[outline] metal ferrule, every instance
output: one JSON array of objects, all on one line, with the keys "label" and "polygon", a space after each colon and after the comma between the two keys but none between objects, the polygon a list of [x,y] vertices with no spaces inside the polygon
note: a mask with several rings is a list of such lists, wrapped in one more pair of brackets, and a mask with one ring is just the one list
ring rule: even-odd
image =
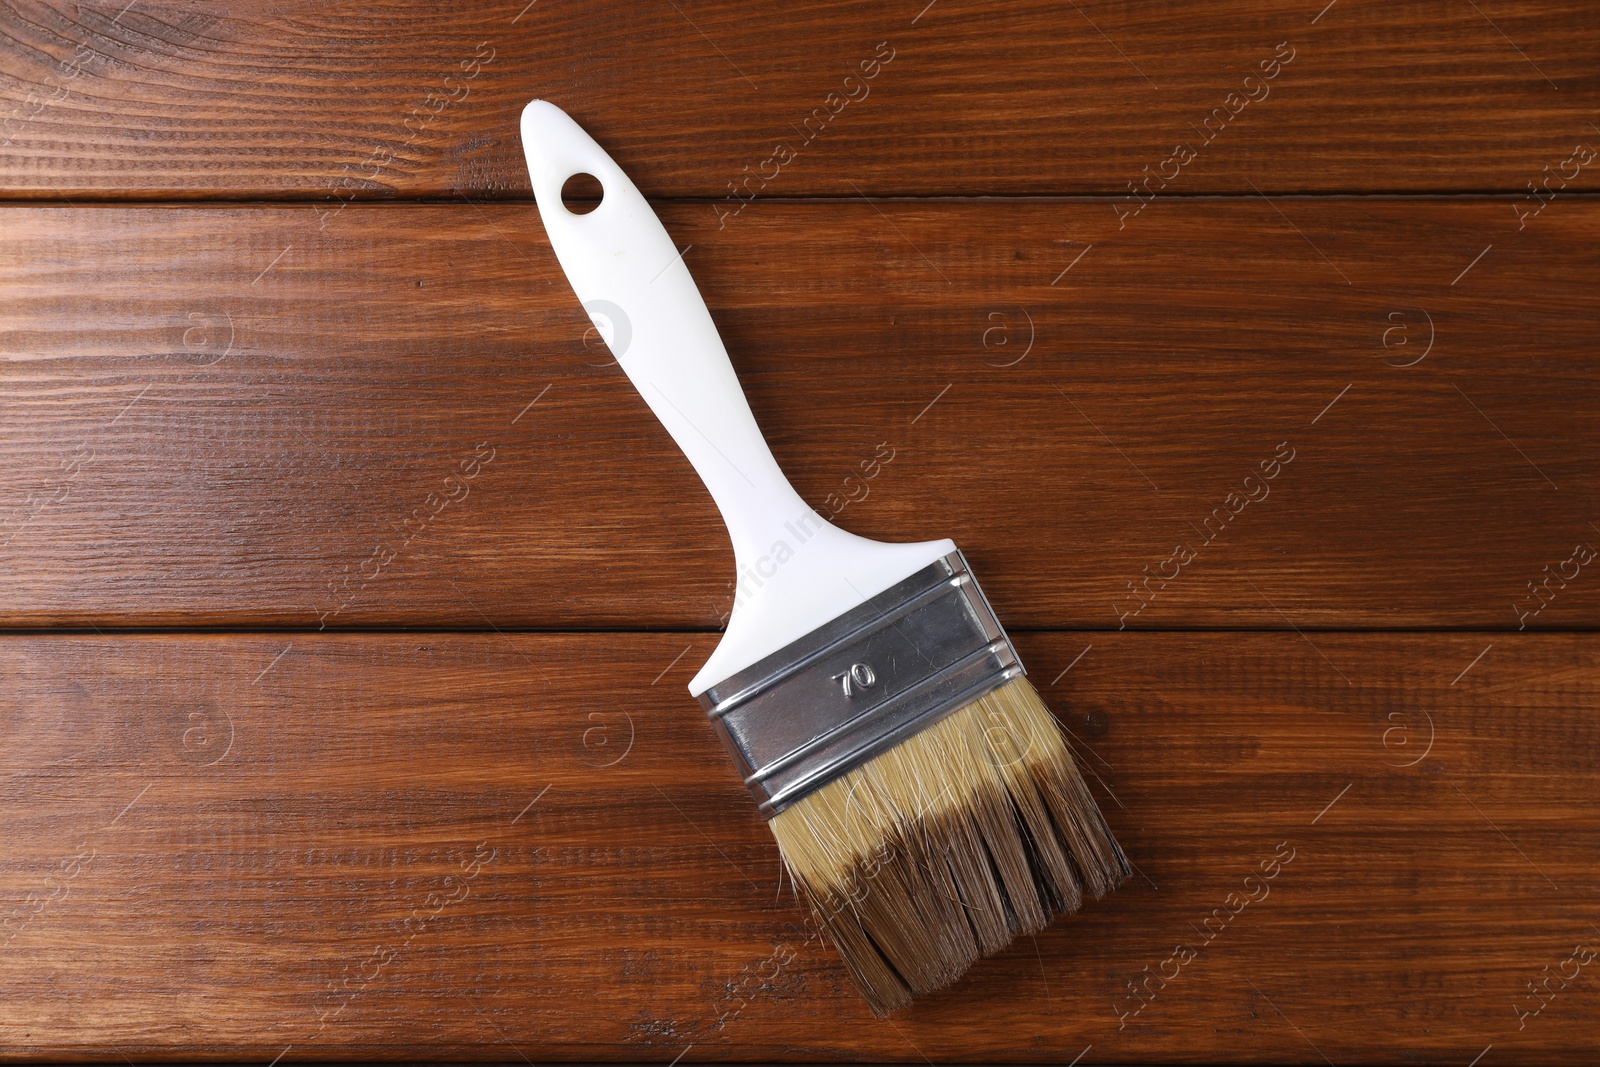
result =
[{"label": "metal ferrule", "polygon": [[699,698],[763,813],[768,818],[825,784],[987,693],[1026,672],[960,552],[953,552],[793,643],[705,691]]}]

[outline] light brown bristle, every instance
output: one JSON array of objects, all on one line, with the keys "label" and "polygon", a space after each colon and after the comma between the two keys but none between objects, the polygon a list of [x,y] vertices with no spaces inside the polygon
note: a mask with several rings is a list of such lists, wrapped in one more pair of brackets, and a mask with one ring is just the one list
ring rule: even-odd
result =
[{"label": "light brown bristle", "polygon": [[1055,916],[1076,911],[1085,892],[1096,898],[1128,876],[1128,864],[1080,775],[1053,717],[1026,678],[1016,678],[796,802],[769,821],[785,864],[838,948],[855,982],[875,1013],[883,1015],[955,980],[977,959],[999,952],[1017,935],[1038,932]]}]

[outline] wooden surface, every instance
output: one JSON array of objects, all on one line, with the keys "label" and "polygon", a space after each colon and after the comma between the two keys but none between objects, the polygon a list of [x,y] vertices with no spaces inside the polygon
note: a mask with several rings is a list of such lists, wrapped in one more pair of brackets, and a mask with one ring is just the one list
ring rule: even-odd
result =
[{"label": "wooden surface", "polygon": [[[1289,631],[1273,634],[1025,634],[1019,648],[1072,736],[1139,874],[1115,894],[975,969],[968,982],[883,1023],[873,1020],[778,878],[776,849],[682,686],[711,635],[18,636],[0,643],[0,699],[22,710],[0,748],[8,832],[0,891],[37,909],[0,927],[1,1036],[14,1056],[120,1051],[132,1058],[195,1047],[214,1057],[453,1055],[651,1060],[809,1058],[1068,1061],[1088,1047],[1099,1061],[1241,1061],[1468,1062],[1490,1043],[1501,1060],[1587,1062],[1597,995],[1589,972],[1528,1019],[1526,983],[1557,969],[1577,943],[1600,949],[1594,925],[1600,809],[1591,787],[1600,673],[1593,641],[1581,635],[1498,635],[1485,656],[1483,635],[1316,634],[1314,644]],[[1198,953],[1136,1016],[1125,983],[1159,969],[1181,942]],[[1261,887],[1260,863],[1291,856]]]},{"label": "wooden surface", "polygon": [[[971,556],[1004,618],[1015,627],[1268,626],[1334,627],[1516,628],[1515,601],[1595,530],[1600,369],[1589,356],[1600,324],[1600,204],[1556,201],[1521,234],[1508,204],[1361,200],[1264,202],[1160,204],[1120,232],[1102,204],[1044,203],[758,205],[722,234],[694,204],[664,208],[726,338],[757,414],[800,490],[851,530],[892,540],[952,536]],[[11,511],[1,615],[15,626],[227,626],[716,627],[732,601],[732,574],[721,526],[688,467],[581,316],[530,206],[351,207],[324,233],[305,207],[11,209],[8,322],[4,486],[11,501],[36,492],[47,505]],[[1600,621],[1600,583],[1576,579],[1529,625],[1585,627]],[[1197,556],[1143,611],[1131,590],[1181,545]],[[445,483],[473,455],[477,477]],[[1292,456],[1270,480],[1257,468]]]},{"label": "wooden surface", "polygon": [[[161,3],[0,6],[0,971],[0,1060],[321,1060],[1445,1063],[1592,1062],[1600,1023],[1596,705],[1600,705],[1597,318],[1600,13],[1578,1],[1165,3],[653,4]],[[773,449],[805,497],[849,530],[886,539],[956,538],[1074,742],[1138,875],[1123,888],[887,1022],[873,1021],[780,874],[775,849],[684,685],[715,644],[735,578],[710,502],[575,305],[528,199],[515,114],[534,95],[567,106],[651,195],[709,304]]]},{"label": "wooden surface", "polygon": [[91,5],[23,0],[0,13],[8,64],[0,89],[0,183],[14,196],[338,197],[443,196],[525,197],[529,187],[515,132],[518,111],[535,94],[567,104],[651,196],[784,196],[923,195],[1103,193],[1121,196],[1187,141],[1199,154],[1172,187],[1179,193],[1239,193],[1250,180],[1268,192],[1521,190],[1591,132],[1600,56],[1600,14],[1582,0],[1491,0],[1487,3],[1279,0],[1198,5],[915,0],[867,7],[836,1],[750,7],[733,1],[447,4],[213,1]]}]

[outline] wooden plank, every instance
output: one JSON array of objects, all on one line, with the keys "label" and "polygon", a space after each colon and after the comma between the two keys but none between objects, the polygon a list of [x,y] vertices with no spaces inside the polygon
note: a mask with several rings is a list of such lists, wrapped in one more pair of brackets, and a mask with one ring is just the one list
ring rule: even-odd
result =
[{"label": "wooden plank", "polygon": [[1592,127],[1600,21],[1583,0],[1508,0],[1460,5],[1307,0],[1192,5],[1016,0],[974,8],[916,0],[875,10],[816,0],[751,12],[730,0],[638,5],[621,0],[586,5],[221,2],[75,5],[28,0],[0,12],[0,188],[17,197],[525,197],[528,189],[515,127],[521,105],[539,95],[571,108],[651,195],[681,197],[948,194],[1128,193],[1149,174],[1168,173],[1171,192],[1482,191],[1524,192],[1597,135]]},{"label": "wooden plank", "polygon": [[[1019,645],[1037,683],[1075,738],[1109,818],[1140,872],[1129,885],[885,1024],[873,1021],[779,879],[775,848],[683,685],[714,639],[706,634],[49,636],[0,639],[0,814],[6,847],[0,855],[0,1039],[13,1057],[206,1055],[289,1061],[382,1055],[672,1060],[692,1043],[694,1059],[1067,1061],[1092,1046],[1093,1061],[1469,1062],[1491,1043],[1500,1059],[1584,1063],[1600,1013],[1592,978],[1594,949],[1600,812],[1591,783],[1600,669],[1594,637],[1569,635],[1283,634],[1023,634]],[[1164,971],[1137,1000],[1126,985]]]},{"label": "wooden plank", "polygon": [[[1600,590],[1583,561],[1598,537],[1596,305],[1600,205],[1557,199],[1523,227],[1507,202],[1257,201],[1158,203],[1121,227],[1103,205],[1059,202],[758,205],[723,232],[699,205],[666,208],[776,453],[808,500],[849,530],[884,539],[956,538],[1011,627],[1573,628],[1597,624]],[[530,206],[350,207],[319,231],[312,208],[8,209],[0,383],[0,617],[6,626],[342,626],[715,628],[731,603],[734,575],[723,531],[695,477],[615,366],[560,275]]]}]

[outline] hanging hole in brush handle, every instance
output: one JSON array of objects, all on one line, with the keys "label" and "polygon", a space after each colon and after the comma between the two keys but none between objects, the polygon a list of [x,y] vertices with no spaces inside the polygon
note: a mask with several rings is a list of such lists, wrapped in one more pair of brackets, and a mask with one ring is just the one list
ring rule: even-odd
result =
[{"label": "hanging hole in brush handle", "polygon": [[603,188],[598,178],[589,173],[577,173],[568,178],[562,186],[561,197],[563,204],[570,213],[577,215],[587,214],[596,208],[603,197]]}]

